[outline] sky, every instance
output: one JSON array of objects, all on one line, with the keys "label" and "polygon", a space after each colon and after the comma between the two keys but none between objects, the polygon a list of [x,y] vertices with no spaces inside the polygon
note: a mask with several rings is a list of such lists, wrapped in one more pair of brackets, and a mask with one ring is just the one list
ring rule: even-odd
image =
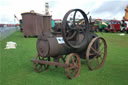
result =
[{"label": "sky", "polygon": [[88,16],[92,16],[92,18],[110,19],[116,19],[121,20],[125,14],[124,8],[125,10],[126,5],[128,5],[128,0],[0,0],[0,23],[7,24],[9,24],[18,23],[18,22],[14,17],[15,14],[20,20],[22,18],[21,13],[28,12],[31,10],[33,10],[38,13],[43,14],[44,14],[45,6],[45,2],[48,2],[49,4],[49,8],[51,16],[52,14],[52,19],[63,19],[63,18],[65,14],[68,10],[77,8],[81,9],[86,13],[90,12]]}]

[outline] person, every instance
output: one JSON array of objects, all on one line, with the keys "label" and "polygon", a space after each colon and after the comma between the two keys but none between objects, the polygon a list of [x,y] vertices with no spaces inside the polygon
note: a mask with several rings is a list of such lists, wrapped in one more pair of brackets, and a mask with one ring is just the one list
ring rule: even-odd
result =
[{"label": "person", "polygon": [[22,29],[23,23],[21,18],[19,21],[20,23],[19,27],[20,25],[20,31],[23,32],[23,27]]},{"label": "person", "polygon": [[120,29],[121,27],[120,31],[123,32],[125,31],[127,26],[126,25],[125,21],[123,20],[121,20]]},{"label": "person", "polygon": [[99,21],[99,30],[101,33],[103,29],[102,26],[102,21]]}]

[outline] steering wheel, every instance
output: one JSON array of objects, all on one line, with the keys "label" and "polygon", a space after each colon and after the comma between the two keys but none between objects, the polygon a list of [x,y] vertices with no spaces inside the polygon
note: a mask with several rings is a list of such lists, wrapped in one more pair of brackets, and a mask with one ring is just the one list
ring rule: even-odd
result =
[{"label": "steering wheel", "polygon": [[[68,46],[75,49],[80,48],[86,45],[87,41],[87,37],[89,25],[87,16],[84,12],[83,10],[79,9],[71,9],[73,10],[69,10],[65,15],[63,19],[62,26],[62,35],[65,42]],[[76,19],[77,13],[81,14],[82,16],[82,18],[80,19]],[[73,16],[74,17],[69,20],[67,19],[69,19],[69,15],[73,15],[71,14],[74,13]],[[81,24],[80,21],[81,19],[81,22],[85,22]]]}]

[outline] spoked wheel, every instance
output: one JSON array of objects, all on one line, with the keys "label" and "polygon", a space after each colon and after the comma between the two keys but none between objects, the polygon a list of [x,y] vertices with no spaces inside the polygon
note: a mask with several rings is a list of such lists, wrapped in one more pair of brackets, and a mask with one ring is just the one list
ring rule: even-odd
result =
[{"label": "spoked wheel", "polygon": [[[49,67],[49,65],[45,64],[41,64],[37,62],[35,62],[34,64],[33,62],[34,70],[37,72],[41,72],[47,70]],[[40,56],[35,56],[35,60],[41,60],[50,61],[50,60],[49,56],[48,58],[44,58]]]},{"label": "spoked wheel", "polygon": [[80,58],[77,54],[73,53],[72,53],[68,55],[65,63],[66,64],[69,66],[65,68],[66,74],[66,75],[69,79],[73,79],[74,77],[78,77],[80,72],[81,63],[80,62]]},{"label": "spoked wheel", "polygon": [[107,45],[105,40],[101,37],[97,37],[93,39],[92,40],[88,46],[86,53],[86,59],[87,65],[90,70],[94,70],[99,68],[102,67],[105,61],[107,53]]},{"label": "spoked wheel", "polygon": [[[75,49],[83,47],[87,42],[86,38],[86,34],[88,34],[87,32],[89,31],[86,29],[90,28],[88,27],[89,25],[87,15],[84,13],[85,12],[79,9],[73,9],[69,11],[65,14],[65,15],[63,19],[62,26],[62,35],[66,44],[71,48],[75,48]],[[71,42],[75,40],[77,42]],[[84,23],[82,23],[81,25],[82,20]],[[80,23],[77,22],[81,21]]]}]

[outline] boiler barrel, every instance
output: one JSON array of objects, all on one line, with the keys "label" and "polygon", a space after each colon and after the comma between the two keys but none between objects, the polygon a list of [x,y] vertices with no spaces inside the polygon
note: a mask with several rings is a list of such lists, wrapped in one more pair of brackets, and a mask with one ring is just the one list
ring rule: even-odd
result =
[{"label": "boiler barrel", "polygon": [[54,57],[60,55],[67,54],[71,52],[71,51],[69,47],[65,45],[63,38],[61,36],[57,36],[53,35],[52,34],[47,32],[48,33],[43,33],[42,35],[38,37],[37,43],[37,47],[38,55],[44,57],[48,57],[49,56]]}]

